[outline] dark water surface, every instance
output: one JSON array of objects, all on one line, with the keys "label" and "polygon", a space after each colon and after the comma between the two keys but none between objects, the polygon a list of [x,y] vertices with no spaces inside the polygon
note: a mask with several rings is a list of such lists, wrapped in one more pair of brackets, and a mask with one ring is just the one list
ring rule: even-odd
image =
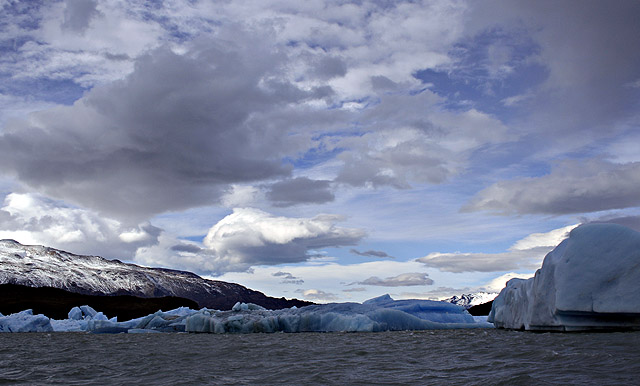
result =
[{"label": "dark water surface", "polygon": [[0,334],[0,384],[67,385],[308,385],[557,385],[640,385],[640,332],[561,334],[515,332],[491,329],[376,333],[326,333],[223,335],[193,334],[135,334],[97,335],[81,333],[46,333]]}]

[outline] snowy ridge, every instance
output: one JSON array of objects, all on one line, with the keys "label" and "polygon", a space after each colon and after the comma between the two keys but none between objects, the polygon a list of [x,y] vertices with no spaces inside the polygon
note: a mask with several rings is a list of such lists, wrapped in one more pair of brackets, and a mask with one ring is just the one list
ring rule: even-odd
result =
[{"label": "snowy ridge", "polygon": [[229,309],[238,301],[255,303],[270,308],[286,308],[303,302],[271,298],[261,293],[233,283],[204,279],[193,273],[167,269],[143,267],[114,260],[108,260],[98,256],[89,256],[77,255],[48,247],[23,245],[13,240],[0,240],[0,284],[16,284],[34,287],[50,287],[63,289],[72,292],[93,295],[130,295],[142,297],[176,296],[194,300],[202,307]]},{"label": "snowy ridge", "polygon": [[469,294],[464,294],[459,297],[458,296],[454,296],[450,298],[444,299],[441,301],[447,302],[464,307],[466,309],[471,308],[471,307],[489,302],[493,300],[497,297],[498,293],[479,292],[475,293]]}]

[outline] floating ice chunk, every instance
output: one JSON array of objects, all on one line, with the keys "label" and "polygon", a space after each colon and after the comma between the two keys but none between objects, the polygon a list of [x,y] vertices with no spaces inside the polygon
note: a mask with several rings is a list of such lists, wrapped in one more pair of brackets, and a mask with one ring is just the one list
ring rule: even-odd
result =
[{"label": "floating ice chunk", "polygon": [[263,307],[252,303],[244,303],[238,302],[232,307],[232,311],[245,311],[252,310],[250,311],[261,310],[267,310]]},{"label": "floating ice chunk", "polygon": [[71,320],[76,320],[76,321],[84,319],[83,318],[83,314],[82,310],[78,307],[76,306],[71,309],[68,314],[68,319]]},{"label": "floating ice chunk", "polygon": [[406,300],[394,300],[388,294],[365,301],[363,304],[399,310],[422,319],[440,323],[473,323],[474,319],[463,307],[447,302],[414,299]]},{"label": "floating ice chunk", "polygon": [[53,331],[50,321],[50,319],[43,315],[33,315],[32,310],[27,310],[17,313],[0,317],[0,332],[49,332]]},{"label": "floating ice chunk", "polygon": [[98,312],[90,319],[97,321],[107,321],[109,320],[102,312]]},{"label": "floating ice chunk", "polygon": [[81,310],[85,319],[92,319],[97,313],[98,312],[91,307],[87,305],[84,305],[79,307]]},{"label": "floating ice chunk", "polygon": [[194,310],[187,307],[180,307],[175,309],[164,312],[164,314],[171,315],[183,316],[187,316],[197,312],[197,310]]},{"label": "floating ice chunk", "polygon": [[62,320],[58,320],[50,319],[50,322],[54,332],[78,332],[87,331],[88,321],[82,320],[66,319]]},{"label": "floating ice chunk", "polygon": [[570,236],[545,257],[543,264],[534,277],[527,280],[511,279],[495,300],[488,320],[498,327],[514,329],[539,330],[575,330],[632,328],[640,329],[640,271],[640,233],[620,225],[610,224],[586,224],[572,230]]}]

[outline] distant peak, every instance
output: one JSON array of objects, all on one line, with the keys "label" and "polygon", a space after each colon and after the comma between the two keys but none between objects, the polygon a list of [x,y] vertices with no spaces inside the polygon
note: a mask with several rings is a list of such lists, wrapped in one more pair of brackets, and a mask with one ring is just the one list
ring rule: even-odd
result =
[{"label": "distant peak", "polygon": [[364,304],[376,304],[388,302],[395,300],[388,294],[387,294],[367,300],[362,303]]},{"label": "distant peak", "polygon": [[22,245],[22,244],[13,239],[1,239],[0,242],[2,243],[9,244],[9,243],[13,244]]}]

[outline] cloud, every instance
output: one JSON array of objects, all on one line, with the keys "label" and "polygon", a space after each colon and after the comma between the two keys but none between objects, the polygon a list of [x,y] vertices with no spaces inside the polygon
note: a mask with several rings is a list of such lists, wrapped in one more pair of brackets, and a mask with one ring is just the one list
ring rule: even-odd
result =
[{"label": "cloud", "polygon": [[366,291],[366,288],[362,287],[354,287],[356,288],[351,288],[342,290],[342,292],[348,292],[346,293],[355,292],[362,292]]},{"label": "cloud", "polygon": [[521,251],[512,251],[501,253],[445,253],[433,252],[416,260],[430,267],[439,269],[443,271],[459,273],[466,272],[491,272],[502,271],[520,268],[525,269],[535,269],[539,267],[543,257],[551,250],[548,248],[542,247],[533,249]]},{"label": "cloud", "polygon": [[563,214],[593,212],[611,209],[619,209],[640,206],[640,162],[621,164],[615,164],[597,159],[584,161],[565,161],[560,163],[547,175],[540,177],[518,179],[498,182],[479,192],[468,204],[463,207],[463,211],[489,210],[499,214]]},{"label": "cloud", "polygon": [[242,185],[234,185],[236,184],[230,186],[230,187],[220,200],[222,205],[229,208],[240,207],[244,207],[251,206],[255,203],[258,198],[260,194],[260,190],[254,186]]},{"label": "cloud", "polygon": [[319,204],[332,201],[336,198],[330,190],[331,186],[331,182],[327,180],[314,180],[304,177],[299,177],[277,182],[271,185],[266,193],[266,197],[278,207],[285,207],[300,204],[308,204],[312,203]]},{"label": "cloud", "polygon": [[[299,138],[287,132],[289,127],[278,122],[278,114],[296,114],[296,104],[322,97],[315,89],[301,90],[283,78],[284,56],[255,36],[248,36],[241,30],[227,32],[235,35],[233,41],[224,38],[196,40],[184,54],[178,55],[167,47],[158,48],[139,58],[134,72],[121,81],[95,87],[74,104],[31,114],[27,120],[9,122],[0,137],[0,167],[32,188],[50,196],[64,199],[114,217],[139,219],[170,210],[178,210],[217,202],[230,185],[288,176],[291,168],[280,161],[282,154],[300,148]],[[325,190],[315,200],[327,199]],[[286,198],[275,190],[276,199]],[[305,180],[294,181],[305,186]]]},{"label": "cloud", "polygon": [[538,269],[545,255],[564,239],[568,237],[571,230],[580,224],[577,224],[557,229],[544,233],[534,233],[514,243],[507,252],[499,253],[446,253],[434,252],[415,260],[433,268],[437,268],[442,271],[458,273],[467,272],[496,272],[517,269]]},{"label": "cloud", "polygon": [[335,301],[339,299],[338,296],[332,293],[321,290],[315,289],[309,289],[305,290],[299,289],[294,292],[297,293],[302,294],[303,299],[312,301],[327,302]]},{"label": "cloud", "polygon": [[[276,216],[257,209],[245,208],[238,208],[222,219],[212,227],[204,239],[202,248],[196,248],[169,237],[160,238],[160,243],[153,247],[138,248],[135,260],[144,264],[186,269],[200,273],[218,276],[228,272],[240,272],[251,271],[253,266],[270,266],[288,263],[298,263],[313,260],[322,248],[356,245],[366,234],[360,229],[339,227],[335,224],[342,220],[341,216],[324,214],[309,218],[295,218]],[[301,280],[292,276],[283,279]],[[277,275],[287,275],[283,272]]]},{"label": "cloud", "polygon": [[[230,272],[251,272],[253,266],[271,266],[288,263],[297,263],[314,260],[323,248],[355,245],[367,234],[361,229],[340,227],[335,224],[344,218],[337,215],[322,214],[311,218],[293,218],[273,215],[258,209],[246,208],[238,208],[211,227],[201,246],[186,243],[168,235],[160,237],[157,245],[138,248],[134,259],[141,264],[191,270],[200,274],[217,276]],[[286,276],[287,272],[276,272],[276,276],[291,281],[286,284],[302,284],[302,279]]]},{"label": "cloud", "polygon": [[526,279],[533,277],[533,273],[523,274],[519,273],[509,272],[498,277],[492,280],[483,287],[484,290],[488,292],[499,292],[505,287],[507,282],[513,278]]},{"label": "cloud", "polygon": [[175,245],[171,246],[170,250],[172,251],[181,252],[194,253],[198,253],[202,251],[202,250],[203,249],[196,245],[180,243]]},{"label": "cloud", "polygon": [[395,257],[389,255],[385,252],[383,251],[369,250],[362,252],[359,251],[355,249],[350,249],[350,253],[365,257],[389,258],[393,258]]},{"label": "cloud", "polygon": [[244,270],[254,265],[273,265],[287,263],[303,262],[311,258],[314,250],[325,248],[357,244],[365,235],[364,230],[338,227],[334,224],[343,218],[335,215],[321,215],[311,218],[298,218],[278,217],[257,209],[243,208],[245,209],[234,209],[233,213],[225,217],[210,229],[203,242],[204,246],[215,256],[213,263],[216,272],[224,272],[232,270]]},{"label": "cloud", "polygon": [[469,159],[474,151],[486,146],[503,142],[510,137],[507,127],[493,117],[474,109],[458,112],[443,111],[438,105],[444,101],[430,90],[424,90],[414,94],[397,94],[381,96],[380,102],[364,110],[359,123],[366,131],[361,135],[345,138],[335,146],[344,149],[337,157],[344,165],[336,178],[336,182],[358,187],[375,187],[390,186],[401,189],[410,188],[412,183],[441,183],[465,170]]},{"label": "cloud", "polygon": [[304,280],[301,279],[292,275],[291,273],[287,272],[277,271],[279,272],[272,273],[272,276],[279,277],[283,278],[282,279],[281,284],[295,284],[300,285],[304,283]]},{"label": "cloud", "polygon": [[354,284],[375,286],[396,287],[431,285],[435,282],[427,276],[429,274],[421,273],[404,273],[393,277],[388,277],[384,279],[374,276]]},{"label": "cloud", "polygon": [[92,0],[66,0],[66,6],[64,12],[64,22],[62,23],[62,27],[78,32],[84,32],[87,28],[92,18],[100,14],[97,10],[97,2]]},{"label": "cloud", "polygon": [[[469,17],[466,32],[470,35],[498,29],[502,35],[514,36],[524,40],[531,40],[534,45],[533,54],[528,59],[528,70],[533,63],[542,66],[546,74],[541,82],[531,84],[522,91],[531,96],[519,111],[527,115],[520,123],[538,134],[539,144],[545,146],[547,151],[580,147],[590,143],[595,139],[608,137],[620,130],[618,122],[637,115],[637,93],[625,86],[640,78],[640,52],[633,49],[633,42],[640,40],[640,27],[637,22],[640,11],[640,4],[633,1],[621,1],[610,4],[597,1],[580,2],[524,1],[499,0],[480,3],[470,2]],[[531,70],[522,75],[532,76]],[[536,139],[529,137],[529,144]]]},{"label": "cloud", "polygon": [[157,244],[162,230],[148,223],[144,223],[136,225],[127,225],[113,219],[103,217],[94,212],[66,205],[62,202],[51,200],[35,194],[27,194],[11,193],[5,197],[4,205],[0,210],[0,238],[10,238],[25,244],[35,244],[48,246],[80,254],[97,254],[109,258],[126,259],[133,255],[138,248]]},{"label": "cloud", "polygon": [[629,215],[621,216],[618,214],[609,214],[592,219],[585,217],[580,220],[584,223],[609,223],[622,225],[630,228],[640,232],[640,215]]},{"label": "cloud", "polygon": [[576,224],[560,228],[544,233],[533,233],[518,241],[509,249],[513,250],[527,250],[540,247],[555,247],[568,237],[571,230],[579,226],[581,224]]}]

